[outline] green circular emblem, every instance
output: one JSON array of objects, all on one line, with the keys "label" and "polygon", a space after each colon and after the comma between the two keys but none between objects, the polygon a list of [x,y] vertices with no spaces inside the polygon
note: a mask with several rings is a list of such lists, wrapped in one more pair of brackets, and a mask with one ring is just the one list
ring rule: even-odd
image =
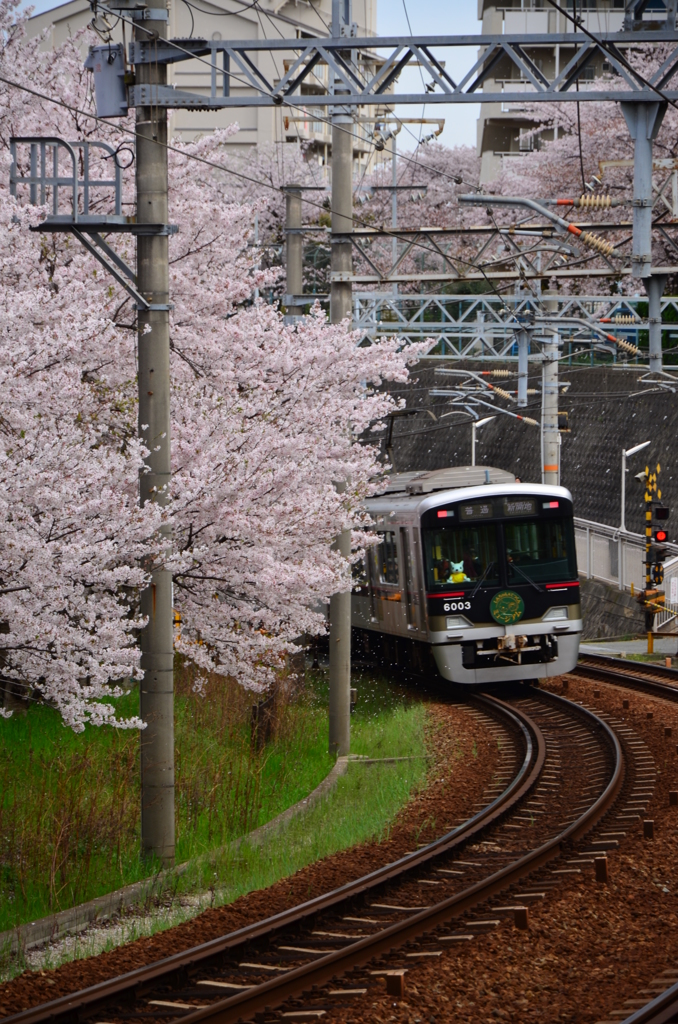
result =
[{"label": "green circular emblem", "polygon": [[522,598],[514,592],[510,591],[503,591],[496,594],[492,599],[490,605],[490,612],[494,620],[498,623],[504,625],[512,624],[520,620],[524,614],[525,608]]}]

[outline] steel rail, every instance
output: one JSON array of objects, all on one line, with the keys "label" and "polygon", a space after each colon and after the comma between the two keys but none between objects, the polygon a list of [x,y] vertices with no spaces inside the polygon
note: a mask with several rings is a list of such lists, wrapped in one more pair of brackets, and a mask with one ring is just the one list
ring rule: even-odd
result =
[{"label": "steel rail", "polygon": [[[576,677],[591,678],[630,689],[637,690],[671,701],[678,702],[678,672],[669,668],[641,663],[628,665],[623,659],[613,659],[595,655],[585,655],[586,661],[580,662],[569,674]],[[653,675],[659,675],[674,681],[673,683],[658,681]],[[594,664],[587,663],[593,658],[597,659]]]},{"label": "steel rail", "polygon": [[675,1019],[678,1012],[678,982],[643,1007],[639,1009],[623,1020],[620,1020],[619,1024],[667,1024]]},{"label": "steel rail", "polygon": [[499,718],[518,731],[525,748],[522,764],[506,789],[477,814],[430,844],[343,886],[282,912],[151,964],[136,969],[125,974],[2,1019],[2,1024],[38,1024],[80,1019],[117,997],[145,991],[173,972],[204,965],[237,946],[272,935],[284,928],[293,925],[423,865],[464,843],[508,812],[534,786],[540,775],[545,757],[545,744],[541,732],[524,713],[511,708],[501,701],[484,696],[475,698],[476,702],[486,707],[495,718]]},{"label": "steel rail", "polygon": [[[639,690],[678,703],[678,670],[648,663],[628,663],[623,659],[591,654],[584,654],[586,661],[580,664],[569,674],[584,677],[590,677],[629,689]],[[678,982],[618,1023],[621,1024],[667,1024],[678,1016]],[[675,681],[673,685],[646,677],[656,674]]]},{"label": "steel rail", "polygon": [[[558,835],[528,854],[454,896],[328,955],[205,1007],[181,1014],[182,1024],[196,1024],[206,1020],[219,1024],[239,1021],[342,974],[451,920],[555,859],[595,825],[615,802],[623,781],[622,749],[613,731],[592,712],[556,695],[543,693],[541,698],[583,718],[604,737],[613,754],[614,768],[608,785],[585,813]],[[531,734],[522,767],[504,793],[468,822],[428,846],[347,885],[283,913],[118,978],[4,1019],[3,1024],[37,1024],[44,1021],[75,1020],[90,1015],[99,1005],[125,993],[141,995],[159,979],[178,969],[193,971],[197,965],[250,940],[272,934],[285,925],[295,923],[425,863],[463,843],[508,812],[538,781],[545,759],[545,741],[540,729],[524,712],[509,708],[496,698],[484,697],[476,699],[520,724],[522,735]]]},{"label": "steel rail", "polygon": [[[591,829],[615,801],[623,782],[623,762],[621,746],[616,736],[609,726],[591,712],[556,695],[543,694],[544,698],[579,714],[602,731],[613,750],[615,767],[611,779],[603,793],[585,813],[560,834],[518,860],[458,894],[340,950],[331,953],[314,962],[292,970],[253,988],[182,1016],[182,1024],[201,1024],[204,1020],[216,1024],[232,1024],[268,1007],[279,1005],[287,999],[344,973],[447,922],[508,887],[560,855],[567,846]],[[533,723],[539,737],[540,751],[545,756],[545,742],[540,729]],[[496,698],[484,698],[500,705]],[[527,788],[528,779],[521,788]]]}]

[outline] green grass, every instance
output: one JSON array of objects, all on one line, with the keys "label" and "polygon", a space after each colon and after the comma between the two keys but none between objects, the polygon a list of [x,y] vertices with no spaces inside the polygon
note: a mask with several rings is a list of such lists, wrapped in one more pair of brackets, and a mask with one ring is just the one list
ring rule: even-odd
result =
[{"label": "green grass", "polygon": [[[237,853],[222,852],[229,843],[267,821],[309,793],[329,772],[332,762],[327,752],[327,673],[317,672],[295,699],[280,700],[273,739],[258,753],[250,744],[249,709],[253,698],[235,685],[212,681],[206,698],[192,693],[190,672],[177,672],[175,736],[176,756],[177,863],[191,859],[192,867],[174,883],[178,893],[220,889],[220,903],[285,875],[320,856],[382,832],[426,772],[424,759],[386,767],[352,767],[330,800],[287,828],[284,841]],[[138,735],[91,727],[79,736],[64,728],[52,708],[40,706],[0,723],[0,931],[148,877],[150,868],[139,860]],[[358,708],[352,718],[352,752],[376,757],[424,754],[424,710],[402,691],[367,676],[353,679],[359,690]],[[134,713],[137,698],[134,692],[118,702],[119,714]]]},{"label": "green grass", "polygon": [[651,654],[643,653],[626,652],[625,659],[633,661],[651,663],[660,663],[664,666],[665,659],[668,655],[660,652]]}]

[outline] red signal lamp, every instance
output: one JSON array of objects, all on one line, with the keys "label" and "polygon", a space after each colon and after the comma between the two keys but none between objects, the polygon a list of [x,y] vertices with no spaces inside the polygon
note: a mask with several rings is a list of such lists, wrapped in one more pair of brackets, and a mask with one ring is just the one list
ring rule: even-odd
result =
[{"label": "red signal lamp", "polygon": [[668,541],[668,535],[666,530],[662,529],[658,529],[655,533],[655,541],[659,543],[663,543]]}]

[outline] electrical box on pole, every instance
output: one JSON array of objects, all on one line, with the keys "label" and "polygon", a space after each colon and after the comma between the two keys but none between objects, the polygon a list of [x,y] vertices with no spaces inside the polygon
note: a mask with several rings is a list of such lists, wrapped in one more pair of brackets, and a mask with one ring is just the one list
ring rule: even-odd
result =
[{"label": "electrical box on pole", "polygon": [[85,68],[93,72],[97,117],[106,118],[126,116],[128,111],[127,88],[124,47],[120,43],[95,46],[90,47],[89,54],[84,63]]}]

